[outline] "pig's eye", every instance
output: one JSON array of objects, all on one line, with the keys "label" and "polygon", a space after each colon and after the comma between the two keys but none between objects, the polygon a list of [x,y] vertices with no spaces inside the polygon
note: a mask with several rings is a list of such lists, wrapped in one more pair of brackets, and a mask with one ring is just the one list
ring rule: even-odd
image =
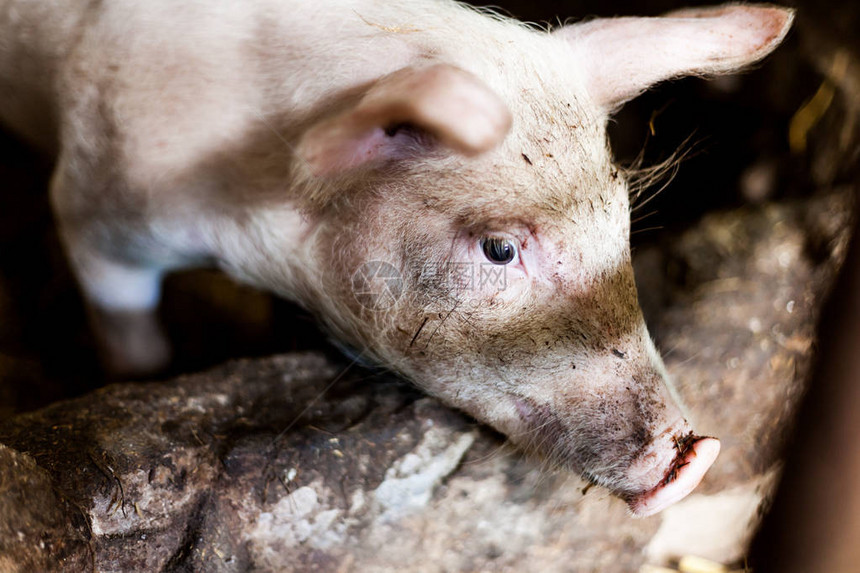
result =
[{"label": "pig's eye", "polygon": [[484,254],[487,259],[494,264],[503,265],[510,263],[516,256],[516,248],[513,242],[509,239],[498,237],[486,237],[481,240],[481,246]]}]

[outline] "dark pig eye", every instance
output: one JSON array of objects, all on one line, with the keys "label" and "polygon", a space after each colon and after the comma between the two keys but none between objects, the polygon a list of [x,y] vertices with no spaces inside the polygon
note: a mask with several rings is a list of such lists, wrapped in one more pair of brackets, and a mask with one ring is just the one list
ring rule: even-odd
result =
[{"label": "dark pig eye", "polygon": [[504,265],[513,261],[516,255],[516,248],[512,241],[508,239],[499,237],[486,237],[481,240],[481,246],[484,254],[489,261],[498,265]]}]

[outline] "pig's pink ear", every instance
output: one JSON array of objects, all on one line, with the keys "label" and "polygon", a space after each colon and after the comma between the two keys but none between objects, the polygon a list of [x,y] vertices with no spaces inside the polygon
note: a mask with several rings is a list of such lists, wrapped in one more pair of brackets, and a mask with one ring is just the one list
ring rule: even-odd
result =
[{"label": "pig's pink ear", "polygon": [[794,15],[793,10],[769,5],[725,5],[715,7],[679,10],[657,18],[633,18],[599,19],[560,28],[553,33],[566,39],[575,49],[578,65],[584,74],[587,87],[594,101],[605,110],[611,111],[657,82],[679,76],[724,74],[738,70],[763,58],[781,42],[790,28]]},{"label": "pig's pink ear", "polygon": [[356,105],[337,116],[323,121],[310,128],[299,142],[298,153],[315,175],[336,174],[398,155],[400,143],[395,136],[400,126],[408,126],[428,133],[442,144],[469,157],[492,149],[503,140],[512,123],[511,114],[500,98],[475,76],[459,68],[444,63],[426,67],[402,69],[378,80]]}]

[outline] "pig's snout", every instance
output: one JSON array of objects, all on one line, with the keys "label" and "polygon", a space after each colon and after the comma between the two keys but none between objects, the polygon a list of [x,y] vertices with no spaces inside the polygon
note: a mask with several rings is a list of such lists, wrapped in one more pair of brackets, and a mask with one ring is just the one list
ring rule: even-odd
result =
[{"label": "pig's snout", "polygon": [[675,432],[667,431],[647,449],[645,453],[637,459],[628,471],[628,475],[636,482],[648,484],[657,483],[650,488],[622,495],[627,502],[634,516],[643,517],[655,514],[682,499],[695,489],[720,452],[720,441],[714,438],[694,436],[691,431],[682,436]]},{"label": "pig's snout", "polygon": [[605,486],[614,494],[627,502],[632,514],[637,517],[653,515],[684,498],[696,488],[717,457],[721,444],[716,438],[696,436],[685,419],[679,418],[663,430],[656,433],[633,454],[627,454],[632,441],[636,441],[635,434],[619,441],[605,441],[596,447],[593,443],[598,439],[593,435],[579,435],[548,407],[538,405],[527,399],[517,399],[514,403],[519,416],[532,430],[523,441],[526,447],[551,456],[584,475],[594,483]]}]

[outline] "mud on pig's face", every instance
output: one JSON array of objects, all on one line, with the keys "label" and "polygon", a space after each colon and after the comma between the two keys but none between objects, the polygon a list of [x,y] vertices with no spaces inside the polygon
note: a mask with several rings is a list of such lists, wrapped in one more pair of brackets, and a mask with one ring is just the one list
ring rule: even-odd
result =
[{"label": "mud on pig's face", "polygon": [[697,436],[686,421],[639,310],[630,259],[628,188],[611,160],[604,127],[609,113],[652,83],[679,75],[727,73],[762,58],[782,40],[791,22],[792,12],[769,6],[732,6],[674,12],[666,18],[596,20],[563,28],[542,37],[548,60],[489,71],[476,66],[472,74],[448,63],[405,69],[379,80],[354,107],[310,130],[299,148],[316,176],[335,177],[338,194],[314,215],[323,221],[317,236],[326,288],[318,313],[340,338],[375,360],[406,375],[433,394],[507,434],[516,443],[607,488],[627,501],[634,514],[649,516],[691,492],[718,454],[719,441]]},{"label": "mud on pig's face", "polygon": [[[584,157],[572,146],[561,145],[552,153],[520,153],[519,157],[489,156],[446,170],[440,165],[431,172],[436,185],[429,185],[420,172],[397,180],[396,188],[382,194],[389,199],[363,203],[362,225],[338,225],[333,251],[349,281],[342,286],[354,320],[341,338],[361,341],[371,357],[400,371],[431,393],[507,434],[513,441],[559,465],[582,474],[629,501],[634,512],[647,515],[694,488],[715,456],[716,441],[698,442],[677,404],[661,361],[651,341],[639,309],[630,258],[628,190],[624,180],[610,162],[607,150]],[[492,173],[491,187],[506,190],[499,196],[476,200],[472,185],[485,184]],[[558,160],[573,165],[560,183],[558,170],[546,170],[544,163]],[[710,444],[709,450],[689,463],[702,444]],[[419,182],[411,189],[405,190],[403,180]],[[457,184],[465,191],[449,193]]]}]

